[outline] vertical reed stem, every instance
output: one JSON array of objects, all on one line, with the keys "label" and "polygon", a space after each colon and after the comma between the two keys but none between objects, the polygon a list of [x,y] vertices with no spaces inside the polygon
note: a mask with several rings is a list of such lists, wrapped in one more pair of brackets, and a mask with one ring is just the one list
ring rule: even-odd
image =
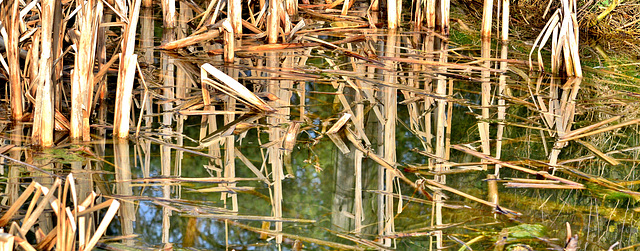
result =
[{"label": "vertical reed stem", "polygon": [[484,3],[483,11],[483,15],[481,31],[481,36],[484,38],[488,38],[491,36],[491,32],[493,4],[493,0],[485,0]]},{"label": "vertical reed stem", "polygon": [[267,24],[267,31],[268,43],[277,43],[279,31],[279,23],[278,4],[278,0],[268,0],[269,6],[268,5],[269,10]]},{"label": "vertical reed stem", "polygon": [[240,36],[242,33],[242,11],[241,0],[229,0],[228,5],[228,7],[229,19],[231,23],[232,29],[236,36]]},{"label": "vertical reed stem", "polygon": [[23,116],[23,99],[22,86],[20,76],[20,58],[19,54],[20,50],[18,43],[20,34],[19,27],[19,14],[18,10],[19,4],[19,0],[6,0],[5,9],[1,11],[6,15],[3,19],[2,17],[3,24],[6,28],[8,34],[5,44],[7,55],[7,61],[9,68],[10,96],[11,116],[12,120],[21,120]]}]

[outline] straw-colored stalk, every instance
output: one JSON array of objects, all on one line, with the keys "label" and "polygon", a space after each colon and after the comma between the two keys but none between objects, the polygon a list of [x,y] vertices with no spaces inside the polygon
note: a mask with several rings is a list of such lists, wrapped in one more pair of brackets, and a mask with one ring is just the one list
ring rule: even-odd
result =
[{"label": "straw-colored stalk", "polygon": [[223,22],[222,27],[224,31],[224,61],[227,63],[233,63],[234,61],[235,49],[235,42],[234,29],[231,22],[227,19]]},{"label": "straw-colored stalk", "polygon": [[124,138],[128,137],[129,131],[129,125],[133,86],[137,60],[137,55],[133,54],[134,50],[136,29],[139,18],[140,6],[142,0],[136,0],[131,9],[129,23],[126,27],[123,35],[121,60],[120,61],[118,77],[116,93],[114,127],[114,135],[120,138]]},{"label": "straw-colored stalk", "polygon": [[449,35],[450,11],[450,0],[441,0],[440,5],[440,13],[439,18],[440,30],[443,36],[444,35]]},{"label": "straw-colored stalk", "polygon": [[508,41],[509,29],[510,7],[510,1],[508,0],[502,0],[502,23],[501,40],[503,41]]},{"label": "straw-colored stalk", "polygon": [[267,28],[266,28],[268,43],[277,43],[278,39],[279,29],[279,20],[278,5],[279,1],[277,0],[270,0],[268,1],[269,5],[268,7],[267,24]]},{"label": "straw-colored stalk", "polygon": [[400,0],[388,0],[387,3],[387,14],[388,28],[391,29],[397,29],[401,20],[402,1]]},{"label": "straw-colored stalk", "polygon": [[299,122],[290,122],[289,128],[288,129],[284,137],[283,138],[282,145],[282,149],[287,151],[290,152],[292,151],[295,145],[296,141],[301,125]]},{"label": "straw-colored stalk", "polygon": [[[201,82],[208,84],[221,91],[236,98],[250,107],[263,112],[274,112],[275,110],[264,101],[257,96],[236,80],[216,68],[210,64],[207,63],[201,66]],[[207,76],[210,75],[223,83],[218,83]]]},{"label": "straw-colored stalk", "polygon": [[230,0],[227,5],[228,9],[228,15],[231,22],[232,29],[236,36],[240,36],[242,33],[243,24],[242,21],[242,11],[241,0]]},{"label": "straw-colored stalk", "polygon": [[161,0],[162,9],[163,13],[163,25],[165,29],[171,29],[176,27],[176,15],[175,0]]},{"label": "straw-colored stalk", "polygon": [[488,174],[487,176],[488,192],[488,201],[494,204],[498,205],[498,199],[499,201],[497,178],[495,175]]},{"label": "straw-colored stalk", "polygon": [[[489,109],[491,98],[491,90],[490,71],[482,71],[481,74],[482,83],[481,86],[481,115],[482,121],[478,121],[478,127],[481,140],[482,152],[488,155],[490,154],[490,136],[489,123],[487,122],[490,117]],[[486,58],[491,58],[491,42],[489,37],[484,37],[482,40],[481,57]],[[488,70],[491,65],[491,61],[486,61],[484,65]]]},{"label": "straw-colored stalk", "polygon": [[[43,0],[41,18],[42,23],[41,42],[41,53],[38,64],[39,74],[35,82],[38,84],[37,89],[34,118],[33,133],[33,143],[45,147],[53,146],[54,118],[54,105],[52,72],[53,68],[53,54],[52,50],[54,41],[52,36],[53,30],[53,22],[54,16],[55,0]],[[38,46],[35,39],[34,42],[34,48]]]},{"label": "straw-colored stalk", "polygon": [[531,57],[537,46],[538,48],[538,62],[539,70],[543,71],[543,62],[540,50],[546,45],[549,38],[552,37],[551,60],[551,70],[554,74],[559,73],[559,68],[562,64],[562,60],[564,60],[565,71],[567,76],[578,77],[582,77],[582,70],[578,51],[579,39],[578,25],[576,15],[576,2],[568,0],[563,0],[561,9],[557,10],[551,17],[539,35],[535,42],[529,55],[529,60],[530,68],[532,68],[532,62]]},{"label": "straw-colored stalk", "polygon": [[[505,124],[504,124],[506,116],[506,103],[505,98],[507,75],[504,73],[500,74],[498,84],[498,121],[496,137],[496,150],[495,152],[497,160],[501,158],[503,139]],[[508,47],[506,43],[503,43],[501,47],[501,58],[506,59],[508,55]],[[500,61],[500,68],[506,72],[508,65],[506,61]],[[499,177],[499,171],[501,165],[497,164],[494,172],[495,176]]]},{"label": "straw-colored stalk", "polygon": [[341,118],[325,133],[329,134],[333,134],[338,132],[348,121],[351,117],[351,115],[350,113],[346,113],[341,116]]},{"label": "straw-colored stalk", "polygon": [[71,125],[70,136],[73,138],[81,138],[86,141],[90,140],[89,116],[93,91],[93,74],[95,58],[96,41],[96,37],[98,29],[98,20],[101,20],[102,6],[102,1],[89,0],[83,5],[82,5],[78,14],[77,25],[80,30],[79,44],[77,44],[77,51],[75,55],[74,68],[71,90]]},{"label": "straw-colored stalk", "polygon": [[481,30],[481,36],[484,38],[490,38],[491,34],[492,24],[493,4],[493,0],[486,0],[484,1],[483,10],[483,14]]},{"label": "straw-colored stalk", "polygon": [[19,42],[20,32],[19,30],[20,20],[18,8],[19,4],[19,0],[6,0],[2,10],[0,11],[4,16],[1,20],[7,32],[5,39],[5,46],[7,54],[7,61],[9,70],[10,96],[11,118],[14,120],[21,120],[23,116],[23,102],[22,85],[20,75],[21,66],[20,65],[20,51]]},{"label": "straw-colored stalk", "polygon": [[[370,9],[371,11],[378,12],[380,9],[380,0],[371,0]],[[330,3],[330,0],[326,0],[327,3]]]},{"label": "straw-colored stalk", "polygon": [[[268,150],[269,162],[271,165],[273,191],[272,206],[273,216],[280,219],[283,215],[283,211],[282,202],[283,198],[282,181],[284,178],[284,173],[283,152],[277,144],[273,144]],[[274,142],[278,142],[282,140],[283,134],[282,130],[277,125],[283,122],[281,117],[267,117],[267,123],[272,125],[268,131],[270,141]],[[276,94],[280,98],[281,90],[278,85],[278,82],[274,80],[279,76],[275,73],[269,73],[270,81],[267,82],[267,92]],[[277,53],[271,52],[267,54],[267,60],[266,64],[267,68],[272,69],[279,67],[279,58]],[[275,222],[275,231],[281,233],[283,229],[283,225],[282,222]],[[282,243],[283,239],[283,235],[279,234],[276,237],[276,243]],[[270,0],[270,4],[276,2],[275,0]],[[288,114],[281,113],[286,117]],[[275,104],[275,100],[270,103]]]},{"label": "straw-colored stalk", "polygon": [[[286,12],[287,10],[288,15],[293,16],[297,15],[298,13],[298,1],[296,0],[286,0],[284,1]],[[348,6],[348,5],[349,4],[345,5]],[[344,13],[343,15],[345,15]]]}]

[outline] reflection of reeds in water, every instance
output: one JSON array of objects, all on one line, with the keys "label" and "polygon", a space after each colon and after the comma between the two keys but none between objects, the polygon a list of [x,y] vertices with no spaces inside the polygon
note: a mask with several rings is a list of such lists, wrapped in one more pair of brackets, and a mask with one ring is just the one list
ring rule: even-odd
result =
[{"label": "reflection of reeds in water", "polygon": [[[7,226],[9,222],[12,222],[9,231],[16,243],[24,250],[36,250],[24,237],[35,227],[39,231],[35,231],[41,238],[35,248],[49,250],[55,248],[61,250],[73,250],[77,248],[81,250],[92,250],[106,231],[109,224],[115,215],[120,204],[117,200],[111,199],[99,204],[95,204],[96,198],[96,193],[92,193],[85,199],[81,200],[77,197],[74,175],[68,175],[63,185],[61,179],[56,179],[50,187],[46,187],[35,181],[30,184],[16,201],[4,214],[0,219],[0,226]],[[47,214],[44,210],[50,206],[57,219],[55,228],[49,229],[43,229],[44,223],[52,219],[53,217],[41,218]],[[19,221],[10,221],[25,203],[31,198],[26,215]],[[94,225],[88,219],[103,209],[108,209],[98,227]],[[38,221],[40,217],[40,226],[34,226]],[[77,242],[76,235],[81,235]],[[67,203],[74,207],[67,207]],[[13,249],[12,245],[9,250]]]}]

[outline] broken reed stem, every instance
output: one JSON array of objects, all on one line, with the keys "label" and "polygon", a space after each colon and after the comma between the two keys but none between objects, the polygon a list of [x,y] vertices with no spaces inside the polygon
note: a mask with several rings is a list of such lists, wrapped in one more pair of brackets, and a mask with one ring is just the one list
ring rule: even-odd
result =
[{"label": "broken reed stem", "polygon": [[93,92],[93,74],[95,57],[96,41],[98,26],[98,21],[101,17],[102,2],[94,0],[89,0],[80,7],[77,20],[77,27],[79,27],[80,35],[75,56],[74,67],[71,89],[71,119],[70,136],[73,138],[81,138],[85,141],[90,140],[89,118],[91,103]]},{"label": "broken reed stem", "polygon": [[[223,92],[235,98],[253,108],[262,112],[273,112],[277,111],[236,80],[216,68],[210,64],[207,63],[201,66],[201,81],[210,85]],[[222,85],[208,78],[207,73],[222,82]]]},{"label": "broken reed stem", "polygon": [[130,19],[129,23],[125,28],[122,41],[122,51],[120,60],[116,94],[114,121],[114,135],[119,138],[124,138],[128,137],[129,131],[129,123],[132,99],[132,95],[137,58],[137,55],[132,54],[134,53],[136,29],[139,18],[141,0],[135,0],[129,15]]},{"label": "broken reed stem", "polygon": [[53,135],[55,123],[54,118],[54,90],[52,77],[53,65],[53,54],[52,50],[54,42],[53,39],[53,25],[55,4],[56,0],[43,0],[41,18],[42,25],[40,34],[41,44],[40,48],[41,53],[38,64],[39,74],[36,80],[37,88],[36,100],[34,114],[34,123],[32,137],[34,144],[44,147],[48,147],[53,145]]}]

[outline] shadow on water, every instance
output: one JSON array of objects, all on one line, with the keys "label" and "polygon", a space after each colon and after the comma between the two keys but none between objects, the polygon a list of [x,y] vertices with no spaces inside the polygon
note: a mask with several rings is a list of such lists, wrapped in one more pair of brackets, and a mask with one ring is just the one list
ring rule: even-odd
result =
[{"label": "shadow on water", "polygon": [[[136,136],[128,141],[99,140],[79,145],[61,137],[52,151],[36,152],[29,149],[25,125],[3,126],[3,145],[16,144],[1,156],[23,161],[44,170],[74,174],[80,202],[94,191],[105,199],[118,199],[121,204],[115,219],[106,231],[109,238],[100,248],[188,248],[218,250],[387,249],[410,250],[442,249],[517,250],[549,248],[562,251],[567,238],[577,233],[583,250],[602,250],[619,241],[619,248],[639,243],[638,201],[636,161],[638,152],[636,119],[625,115],[637,102],[634,89],[607,88],[596,81],[607,72],[581,78],[556,78],[546,74],[529,75],[520,43],[496,44],[487,39],[477,46],[457,43],[471,35],[452,30],[452,41],[432,32],[412,32],[341,28],[308,30],[298,36],[290,48],[268,49],[252,44],[252,39],[238,40],[234,63],[223,63],[223,48],[216,44],[194,45],[170,53],[154,49],[157,44],[185,37],[179,28],[153,33],[157,25],[150,9],[142,10],[139,55],[142,71],[133,94],[136,101],[132,118]],[[35,181],[50,187],[56,178],[32,168],[7,163],[1,167],[6,181],[2,205],[12,205],[21,194],[21,182]],[[101,106],[94,138],[106,139],[111,132],[105,121],[110,108]],[[226,86],[217,71],[237,80],[260,99]],[[37,223],[45,234],[55,226],[51,210],[45,210]]]}]

